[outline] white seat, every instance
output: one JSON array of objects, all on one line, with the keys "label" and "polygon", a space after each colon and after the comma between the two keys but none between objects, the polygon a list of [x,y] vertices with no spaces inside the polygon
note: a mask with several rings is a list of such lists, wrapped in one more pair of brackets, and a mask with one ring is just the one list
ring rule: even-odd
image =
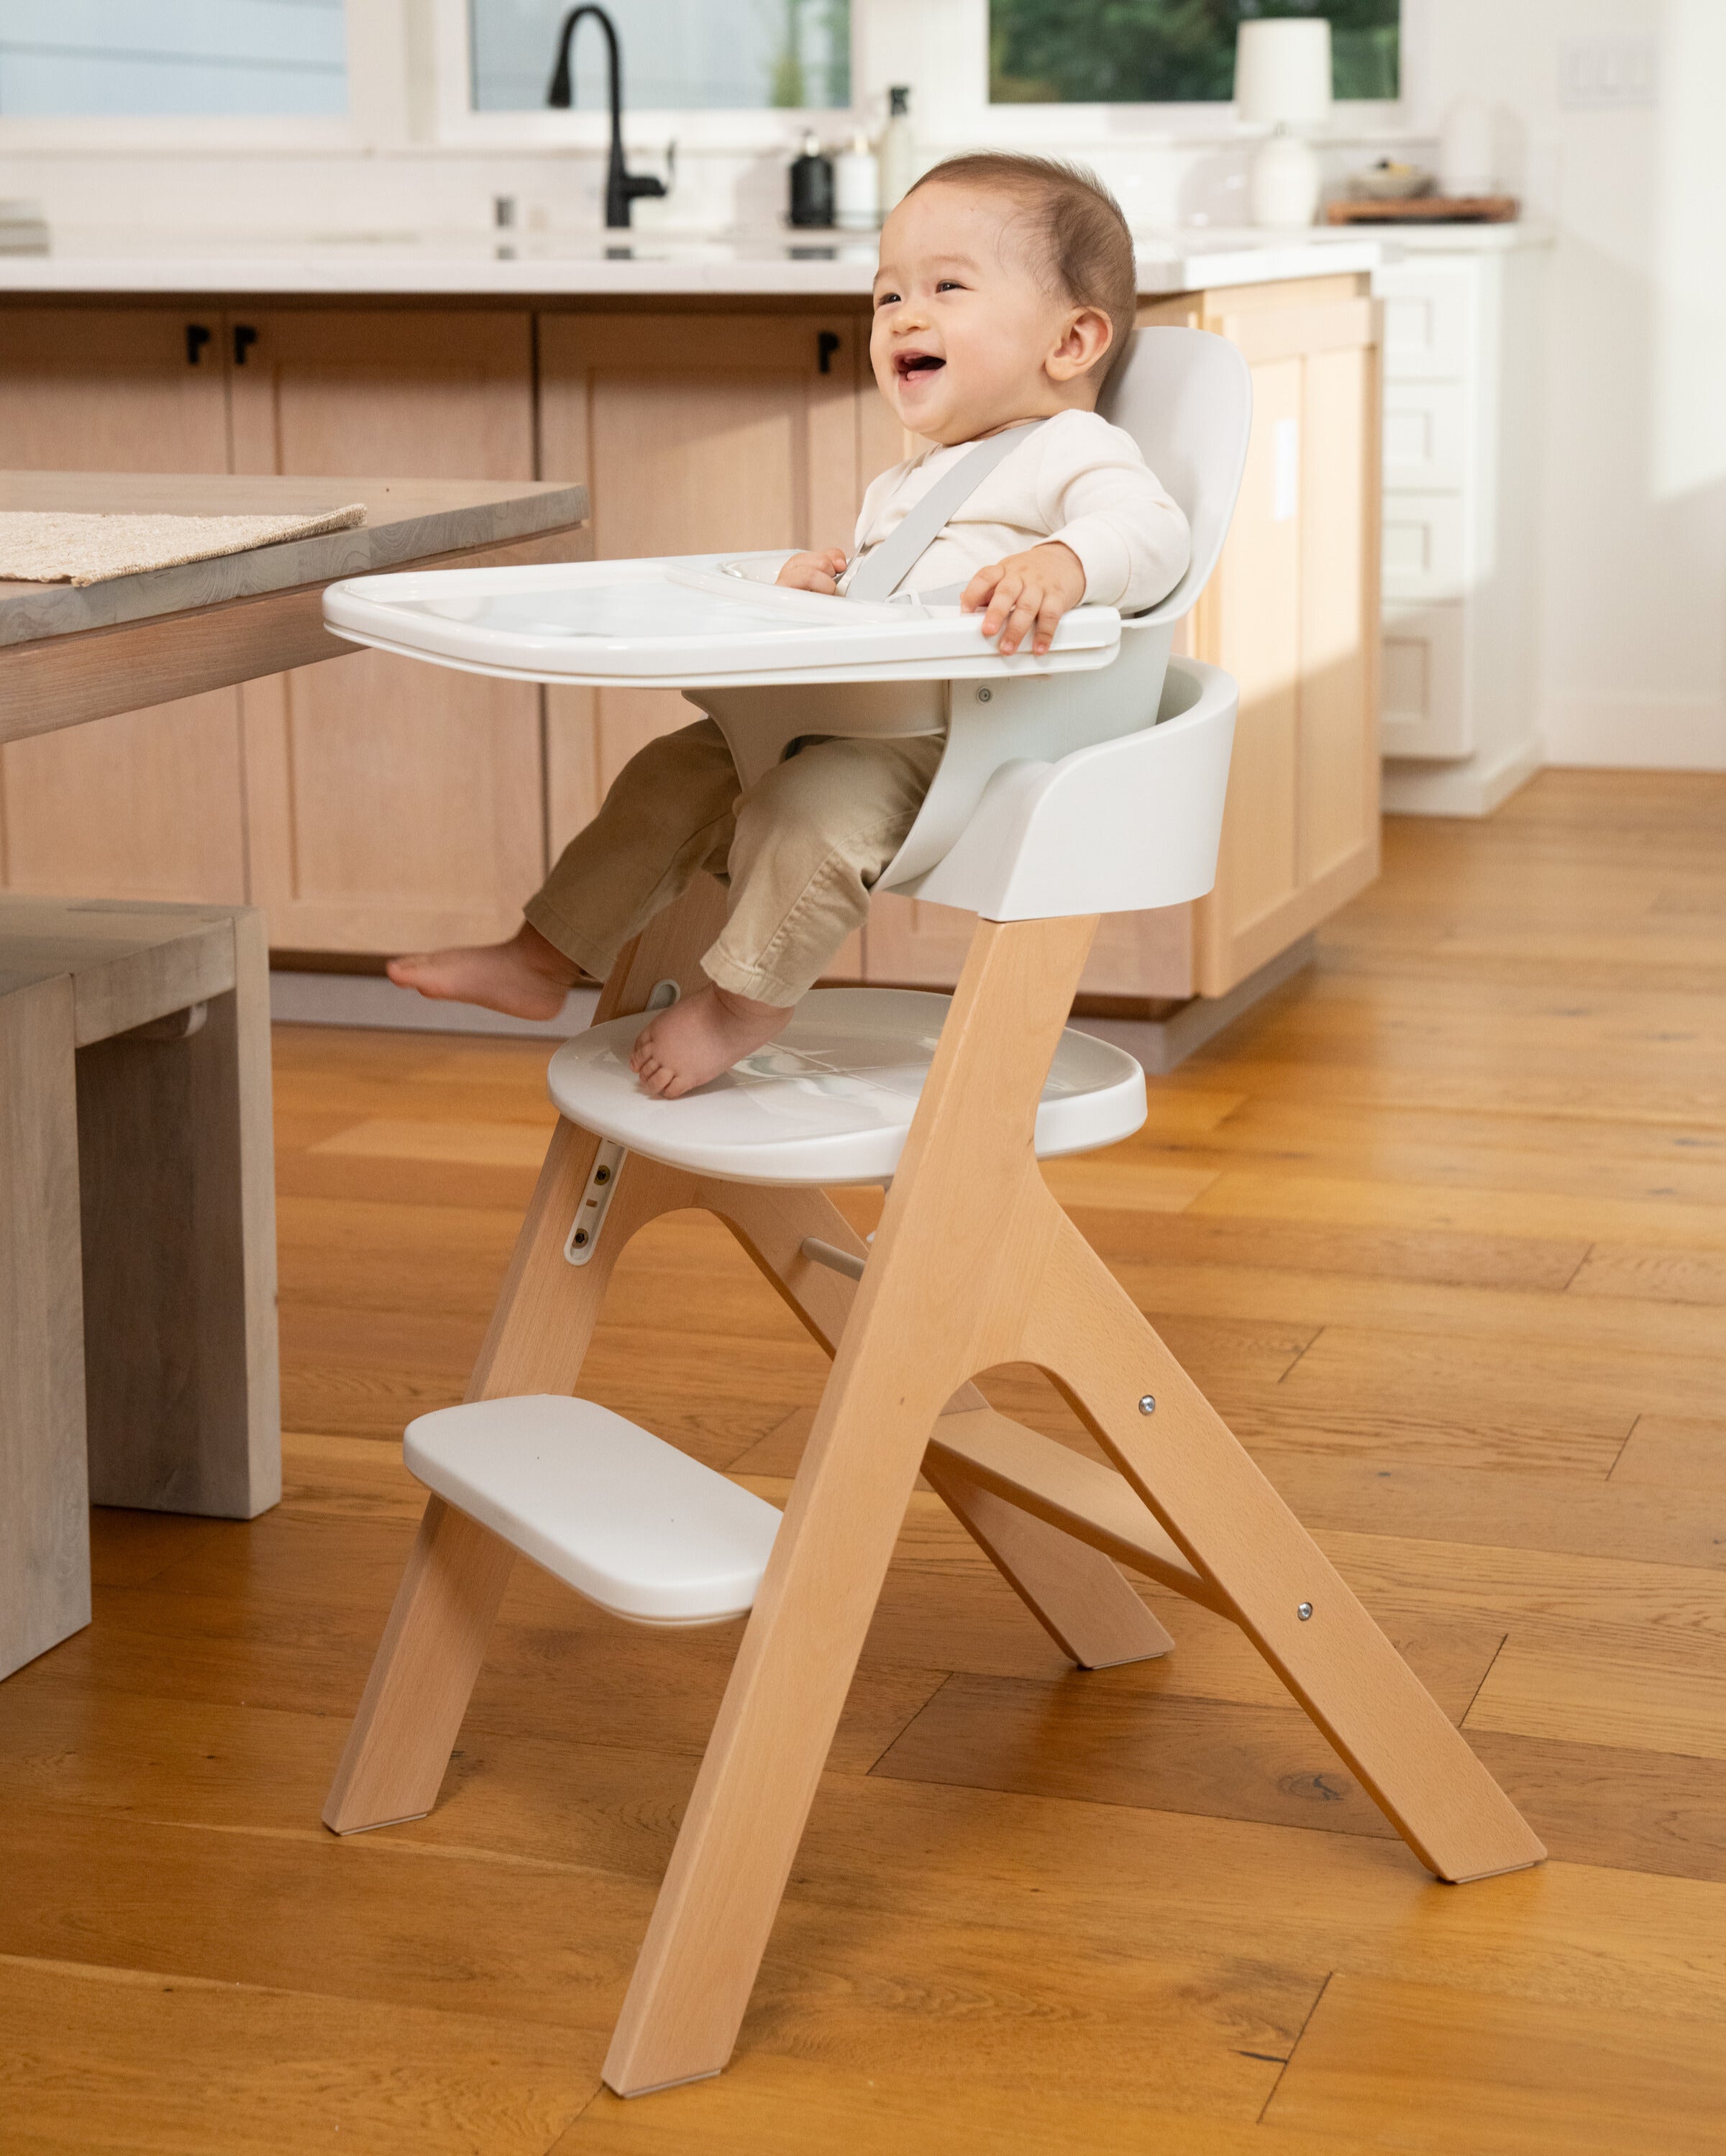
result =
[{"label": "white seat", "polygon": [[782,1516],[776,1507],[613,1412],[593,1402],[559,1395],[534,1394],[469,1403],[419,1417],[405,1431],[404,1462],[424,1484],[598,1605],[634,1622],[675,1627],[722,1622],[744,1614],[753,1604]]},{"label": "white seat", "polygon": [[[810,992],[780,1037],[699,1091],[672,1101],[644,1096],[628,1065],[629,1053],[647,1017],[642,1014],[588,1028],[556,1052],[547,1075],[551,1096],[562,1114],[598,1136],[670,1165],[741,1183],[820,1186],[884,1183],[894,1174],[950,1004],[948,996],[907,989],[840,988]],[[1116,1142],[1141,1127],[1148,1111],[1143,1071],[1129,1054],[1102,1040],[1068,1029],[1058,1045],[1035,1120],[1035,1147],[1040,1158],[1081,1152]]]}]

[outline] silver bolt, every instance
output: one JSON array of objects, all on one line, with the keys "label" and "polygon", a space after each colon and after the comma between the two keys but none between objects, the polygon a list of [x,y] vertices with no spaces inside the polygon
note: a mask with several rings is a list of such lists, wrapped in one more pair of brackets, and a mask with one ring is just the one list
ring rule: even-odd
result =
[{"label": "silver bolt", "polygon": [[983,687],[977,691],[977,700],[980,702],[987,702],[992,701],[993,690],[987,687]]},{"label": "silver bolt", "polygon": [[585,1247],[590,1240],[589,1232],[585,1229],[578,1229],[572,1238],[574,1247],[580,1248]]},{"label": "silver bolt", "polygon": [[1307,1621],[1312,1618],[1314,1608],[1311,1603],[1303,1601],[1297,1605],[1297,1616],[1301,1621]]},{"label": "silver bolt", "polygon": [[1142,1414],[1149,1415],[1155,1412],[1157,1404],[1153,1396],[1148,1394],[1141,1397],[1138,1402],[1138,1410]]}]

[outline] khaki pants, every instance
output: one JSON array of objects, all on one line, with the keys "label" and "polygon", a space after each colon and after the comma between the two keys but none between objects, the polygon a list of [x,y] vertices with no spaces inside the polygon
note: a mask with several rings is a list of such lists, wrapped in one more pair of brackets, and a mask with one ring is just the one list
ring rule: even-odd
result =
[{"label": "khaki pants", "polygon": [[793,1005],[826,968],[845,937],[866,919],[870,891],[909,832],[944,747],[940,737],[818,739],[783,761],[745,791],[718,726],[706,719],[648,744],[619,773],[594,819],[570,843],[525,911],[527,921],[588,974],[603,978],[621,948],[704,869],[729,883],[727,927],[701,962],[715,985],[756,1001]]}]

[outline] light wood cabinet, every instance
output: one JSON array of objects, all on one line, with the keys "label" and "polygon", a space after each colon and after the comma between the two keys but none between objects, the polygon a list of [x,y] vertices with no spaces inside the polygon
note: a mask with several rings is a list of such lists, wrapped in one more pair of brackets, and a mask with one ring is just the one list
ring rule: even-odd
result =
[{"label": "light wood cabinet", "polygon": [[[243,690],[252,901],[267,909],[275,947],[373,953],[509,933],[545,867],[538,690],[368,653],[252,683]],[[232,421],[235,470],[332,477],[331,505],[344,498],[340,481],[383,474],[429,478],[528,479],[535,475],[531,317],[525,312],[285,310],[236,315],[233,323]]]},{"label": "light wood cabinet", "polygon": [[[0,747],[0,885],[23,893],[243,902],[247,896],[239,692],[226,689]],[[0,468],[26,470],[223,472],[229,469],[228,412],[220,311],[59,306],[0,311]]]},{"label": "light wood cabinet", "polygon": [[1194,650],[1232,673],[1241,685],[1241,706],[1216,888],[1194,908],[1194,988],[1219,996],[1287,948],[1376,877],[1379,870],[1378,728],[1379,334],[1377,310],[1361,279],[1343,277],[1208,294],[1184,317],[1230,337],[1248,357],[1256,393],[1253,428],[1239,506],[1217,570],[1194,613]]}]

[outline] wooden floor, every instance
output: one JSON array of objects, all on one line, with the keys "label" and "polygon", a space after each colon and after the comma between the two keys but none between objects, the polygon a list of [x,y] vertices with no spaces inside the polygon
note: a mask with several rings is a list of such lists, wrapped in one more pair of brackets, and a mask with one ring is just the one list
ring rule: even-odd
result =
[{"label": "wooden floor", "polygon": [[[1153,1091],[1147,1130],[1112,1153],[1050,1168],[1056,1188],[1551,1846],[1544,1869],[1456,1889],[1430,1881],[1237,1635],[1202,1609],[1157,1596],[1178,1650],[1162,1662],[1076,1676],[928,1496],[917,1497],[733,2066],[724,2079],[624,2106],[598,2089],[598,2066],[737,1635],[629,1631],[522,1565],[438,1811],[424,1822],[337,1843],[317,1812],[419,1508],[397,1450],[405,1418],[460,1395],[548,1127],[540,1047],[444,1037],[282,1030],[277,1050],[288,1484],[281,1508],[250,1526],[98,1513],[95,1623],[0,1688],[0,2148],[8,2155],[265,2156],[316,2148],[358,2156],[905,2156],[905,2152],[1664,2156],[1726,2149],[1726,781],[1549,773],[1486,823],[1393,822],[1384,881],[1324,934],[1322,963]],[[715,1226],[680,1215],[634,1246],[590,1364],[593,1394],[770,1495],[784,1491],[824,1368]],[[989,1385],[1027,1418],[1085,1441],[1028,1372]]]}]

